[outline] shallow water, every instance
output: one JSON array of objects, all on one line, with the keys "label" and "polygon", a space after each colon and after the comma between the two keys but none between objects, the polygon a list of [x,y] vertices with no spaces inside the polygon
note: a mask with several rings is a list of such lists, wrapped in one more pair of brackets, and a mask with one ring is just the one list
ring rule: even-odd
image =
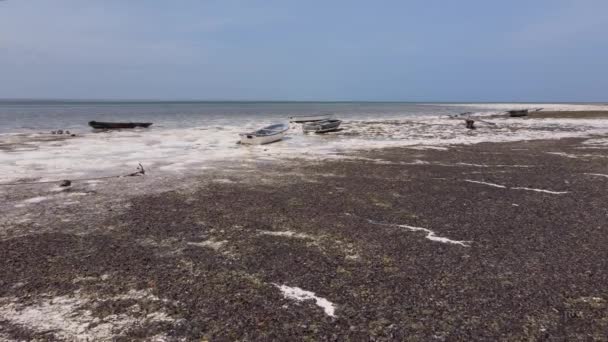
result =
[{"label": "shallow water", "polygon": [[[131,102],[0,102],[0,183],[26,178],[49,180],[104,176],[134,172],[138,163],[142,163],[150,173],[200,173],[217,166],[217,162],[234,161],[241,163],[284,160],[296,157],[316,159],[341,157],[342,153],[355,150],[404,146],[420,148],[440,148],[453,144],[467,144],[488,141],[507,141],[569,137],[608,133],[608,120],[598,119],[490,119],[496,126],[479,123],[476,131],[466,130],[461,120],[448,119],[446,115],[469,111],[482,115],[495,114],[507,109],[541,107],[551,110],[608,110],[608,106],[593,104],[426,104],[404,103],[291,103],[285,102],[215,103],[175,102],[171,103]],[[241,146],[236,144],[238,133],[258,128],[267,124],[287,121],[290,115],[331,113],[344,121],[341,131],[322,135],[304,135],[298,125],[293,125],[283,141],[263,146]],[[142,129],[105,132],[94,132],[86,125],[89,120],[106,121],[149,121],[155,124],[149,129]],[[78,135],[68,138],[50,135],[50,130],[67,129]]]}]

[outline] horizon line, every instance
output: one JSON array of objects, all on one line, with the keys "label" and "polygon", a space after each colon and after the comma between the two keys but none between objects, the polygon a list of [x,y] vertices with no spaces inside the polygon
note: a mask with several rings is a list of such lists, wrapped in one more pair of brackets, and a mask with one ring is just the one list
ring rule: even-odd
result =
[{"label": "horizon line", "polygon": [[36,98],[0,98],[0,103],[13,102],[20,103],[24,102],[71,103],[90,103],[94,102],[103,103],[181,103],[416,103],[445,104],[496,104],[501,103],[524,104],[538,104],[542,103],[551,104],[608,104],[608,101],[545,101],[547,100],[533,101],[468,101],[459,100],[457,101],[451,101],[441,100],[437,101],[431,100],[427,101],[399,100],[287,100],[289,99],[281,100],[276,99],[272,100],[264,99],[176,99],[114,98]]}]

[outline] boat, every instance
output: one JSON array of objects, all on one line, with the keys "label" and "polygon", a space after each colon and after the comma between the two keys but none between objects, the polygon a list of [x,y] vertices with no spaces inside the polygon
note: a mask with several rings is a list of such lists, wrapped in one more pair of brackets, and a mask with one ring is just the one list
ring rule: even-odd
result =
[{"label": "boat", "polygon": [[512,110],[508,111],[509,116],[512,117],[520,117],[527,116],[529,112],[529,110],[528,109],[525,109],[521,110]]},{"label": "boat", "polygon": [[293,116],[289,117],[290,122],[296,123],[300,123],[311,122],[327,120],[331,118],[331,114],[321,114],[317,115],[311,115],[297,116]]},{"label": "boat", "polygon": [[283,123],[279,124],[274,124],[249,133],[240,133],[240,144],[252,144],[257,145],[266,144],[278,141],[284,137],[285,133],[290,127],[286,124]]},{"label": "boat", "polygon": [[91,121],[87,124],[95,129],[131,129],[139,127],[146,128],[152,125],[152,123],[136,122],[103,122]]},{"label": "boat", "polygon": [[307,133],[311,132],[318,133],[324,133],[334,131],[338,129],[342,121],[335,119],[328,120],[319,121],[304,123],[302,126],[303,132]]}]

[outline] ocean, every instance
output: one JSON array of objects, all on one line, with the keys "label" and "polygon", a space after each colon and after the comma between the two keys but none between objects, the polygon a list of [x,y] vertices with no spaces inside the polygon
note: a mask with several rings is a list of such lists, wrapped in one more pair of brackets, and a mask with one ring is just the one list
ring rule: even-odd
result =
[{"label": "ocean", "polygon": [[[327,158],[341,158],[353,151],[387,147],[442,148],[456,144],[467,144],[488,141],[506,141],[568,137],[605,133],[608,127],[605,119],[492,119],[496,126],[480,124],[475,131],[466,130],[460,120],[448,119],[448,115],[471,111],[477,116],[486,116],[503,112],[510,109],[543,107],[547,110],[608,110],[608,104],[574,104],[454,103],[340,102],[211,102],[63,101],[0,101],[0,183],[24,178],[46,180],[110,175],[134,169],[140,161],[153,173],[198,173],[221,162],[245,163],[258,160],[287,161],[293,157],[320,160]],[[287,122],[289,116],[317,114],[329,113],[344,121],[341,131],[323,135],[305,135],[295,123],[283,141],[263,146],[237,146],[238,133],[253,130],[272,123]],[[145,121],[154,123],[151,128],[108,132],[95,132],[86,124],[90,121]],[[77,136],[68,138],[51,135],[51,130],[68,130]]]},{"label": "ocean", "polygon": [[139,121],[154,122],[154,128],[181,128],[219,124],[244,125],[253,120],[286,120],[288,116],[331,113],[340,118],[360,120],[372,119],[397,119],[415,116],[440,116],[470,111],[480,114],[492,114],[514,108],[531,108],[542,107],[553,110],[595,110],[599,108],[608,109],[608,105],[596,104],[524,104],[458,103],[454,104],[440,103],[374,102],[215,102],[93,101],[16,101],[5,100],[0,102],[0,133],[33,132],[44,132],[57,129],[86,130],[88,121]]}]

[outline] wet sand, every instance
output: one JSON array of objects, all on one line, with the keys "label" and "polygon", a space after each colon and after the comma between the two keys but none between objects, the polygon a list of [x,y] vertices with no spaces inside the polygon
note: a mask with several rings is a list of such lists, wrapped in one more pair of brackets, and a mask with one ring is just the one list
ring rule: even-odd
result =
[{"label": "wet sand", "polygon": [[293,161],[283,164],[260,162],[243,169],[227,167],[193,179],[122,178],[101,183],[77,183],[68,192],[50,192],[56,188],[37,186],[3,189],[0,194],[6,219],[0,225],[0,340],[69,340],[76,338],[131,340],[498,340],[602,340],[608,330],[608,146],[601,139],[590,145],[586,138],[456,146],[446,150],[395,148],[351,154],[335,161]]}]

